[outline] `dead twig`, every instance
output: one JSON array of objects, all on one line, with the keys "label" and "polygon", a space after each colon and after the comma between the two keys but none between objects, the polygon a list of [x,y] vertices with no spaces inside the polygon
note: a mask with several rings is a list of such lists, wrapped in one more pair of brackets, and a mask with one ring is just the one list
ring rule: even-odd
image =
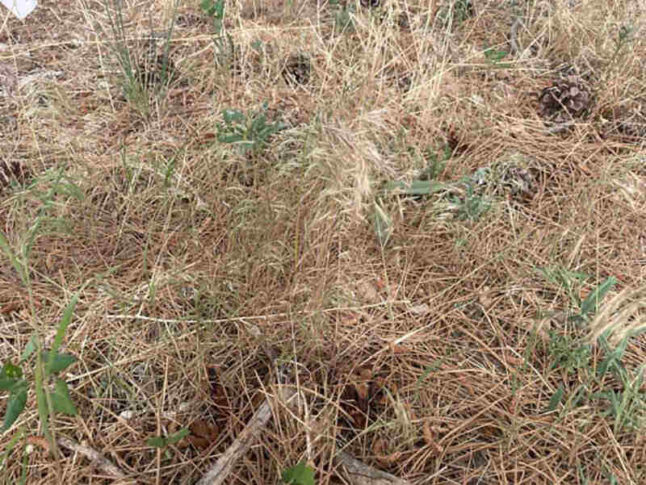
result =
[{"label": "dead twig", "polygon": [[[216,462],[200,480],[196,485],[219,485],[225,483],[226,479],[237,461],[241,457],[246,453],[254,439],[266,425],[271,417],[271,405],[268,397],[256,411],[244,429],[232,444],[225,451]],[[297,393],[294,391],[282,391],[282,396],[287,402]]]},{"label": "dead twig", "polygon": [[[254,439],[266,425],[272,416],[270,401],[268,397],[254,414],[243,431],[202,478],[198,481],[196,485],[220,485],[224,483],[238,459],[246,453]],[[409,482],[365,464],[345,452],[340,451],[335,458],[336,464],[344,469],[349,477],[351,485],[410,485]],[[287,404],[296,394],[295,390],[282,390],[281,397]]]},{"label": "dead twig", "polygon": [[260,430],[266,425],[271,417],[271,408],[269,400],[265,400],[254,414],[245,428],[232,444],[227,448],[214,465],[197,483],[197,485],[217,485],[225,483],[225,481],[238,459],[246,453],[255,437],[259,434]]},{"label": "dead twig", "polygon": [[126,478],[126,474],[108,459],[97,451],[85,445],[76,442],[66,437],[59,437],[56,442],[62,447],[84,456],[90,460],[95,467],[110,476],[121,480]]}]

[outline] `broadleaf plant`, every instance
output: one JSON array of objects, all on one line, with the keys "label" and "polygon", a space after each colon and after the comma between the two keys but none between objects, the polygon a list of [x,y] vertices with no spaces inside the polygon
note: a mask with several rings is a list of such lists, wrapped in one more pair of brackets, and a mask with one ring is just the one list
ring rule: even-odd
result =
[{"label": "broadleaf plant", "polygon": [[[35,333],[24,348],[18,365],[6,361],[0,370],[0,391],[9,391],[9,397],[4,419],[3,431],[8,430],[25,410],[32,377],[34,381],[38,413],[43,431],[47,434],[49,420],[52,412],[62,413],[72,416],[77,415],[77,410],[71,399],[67,383],[58,376],[77,361],[76,357],[68,353],[62,353],[58,351],[62,343],[65,332],[71,321],[78,295],[75,295],[65,309],[62,316],[51,350],[36,352],[39,347],[38,340]],[[28,379],[24,377],[23,365],[31,363],[32,370]],[[36,359],[31,359],[35,353]]]},{"label": "broadleaf plant", "polygon": [[291,485],[315,485],[314,474],[314,470],[306,465],[306,464],[303,460],[296,465],[284,470],[281,476],[284,483]]}]

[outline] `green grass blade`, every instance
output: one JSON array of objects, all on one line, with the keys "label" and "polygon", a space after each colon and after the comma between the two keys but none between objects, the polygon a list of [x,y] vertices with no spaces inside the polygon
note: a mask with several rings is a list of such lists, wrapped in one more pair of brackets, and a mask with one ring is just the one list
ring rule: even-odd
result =
[{"label": "green grass blade", "polygon": [[71,322],[74,310],[79,297],[78,293],[74,295],[65,309],[57,330],[53,345],[50,351],[50,355],[49,362],[53,362],[56,354],[61,345],[67,328]]},{"label": "green grass blade", "polygon": [[597,311],[598,305],[608,292],[614,287],[617,282],[616,278],[611,276],[603,282],[585,298],[581,305],[581,316],[587,316]]},{"label": "green grass blade", "polygon": [[564,389],[561,385],[553,395],[550,400],[546,411],[550,412],[554,411],[561,401],[564,395]]}]

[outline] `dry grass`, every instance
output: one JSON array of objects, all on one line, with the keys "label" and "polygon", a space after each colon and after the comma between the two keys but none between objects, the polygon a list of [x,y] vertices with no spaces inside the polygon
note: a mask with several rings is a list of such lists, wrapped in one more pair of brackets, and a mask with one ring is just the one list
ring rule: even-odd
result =
[{"label": "dry grass", "polygon": [[[339,449],[415,484],[540,483],[645,483],[644,403],[632,411],[637,427],[619,426],[602,399],[590,398],[572,406],[571,400],[584,384],[590,394],[625,387],[615,376],[594,377],[605,352],[594,344],[589,365],[569,371],[554,365],[550,331],[568,340],[569,351],[610,325],[620,332],[643,325],[646,281],[646,111],[644,2],[624,0],[487,2],[386,0],[374,10],[348,0],[346,9],[316,0],[229,2],[224,24],[235,45],[235,57],[214,59],[213,24],[193,1],[179,4],[170,52],[175,71],[166,90],[128,103],[103,1],[95,0],[44,2],[25,23],[3,17],[0,32],[0,165],[23,167],[8,186],[0,175],[0,225],[13,247],[19,248],[42,208],[38,193],[52,187],[52,172],[59,169],[84,195],[79,199],[59,192],[46,215],[66,224],[46,224],[35,241],[30,262],[34,313],[29,312],[29,294],[6,259],[0,263],[0,358],[15,361],[34,331],[51,341],[61,312],[74,292],[82,292],[64,347],[80,359],[67,375],[79,416],[54,419],[55,433],[83,443],[109,458],[135,483],[194,483],[233,441],[266,396],[278,396],[277,385],[296,386],[299,398],[297,409],[272,398],[274,418],[228,478],[230,484],[277,484],[282,470],[304,459],[315,469],[318,484],[349,483],[332,459]],[[382,195],[382,206],[392,220],[392,236],[382,249],[375,234],[371,213],[383,181],[416,179],[434,154],[441,162],[446,146],[450,155],[434,175],[450,185],[484,167],[508,167],[520,159],[533,187],[522,198],[495,184],[473,193],[474,205],[487,199],[491,207],[478,218],[459,205],[460,190],[416,199]],[[23,440],[4,458],[2,483],[17,483],[24,472],[28,483],[112,483],[84,457],[65,452],[57,461],[38,447],[23,459]],[[586,115],[563,133],[550,133],[538,114],[537,95],[564,71],[577,73],[591,86],[593,101]],[[288,125],[260,153],[244,155],[216,139],[222,109],[257,110],[263,102]],[[129,50],[141,56],[151,28],[165,30],[174,14],[172,0],[123,3]],[[563,316],[610,275],[619,280],[589,325],[574,325]],[[21,429],[25,438],[39,435],[34,395],[30,395],[25,414],[1,439],[4,447]],[[311,67],[307,84],[289,84],[281,74],[291,55],[308,57]],[[146,445],[146,439],[185,427],[191,427],[193,439],[159,451]],[[622,361],[633,377],[646,358],[645,338],[631,338]],[[545,276],[539,268],[586,273],[588,277],[571,285]],[[509,52],[512,35],[516,49],[497,64],[484,54],[486,48]],[[549,401],[560,386],[565,391],[563,401],[548,412]],[[633,29],[622,44],[616,43],[622,26]],[[352,20],[352,29],[339,31],[343,18]]]}]

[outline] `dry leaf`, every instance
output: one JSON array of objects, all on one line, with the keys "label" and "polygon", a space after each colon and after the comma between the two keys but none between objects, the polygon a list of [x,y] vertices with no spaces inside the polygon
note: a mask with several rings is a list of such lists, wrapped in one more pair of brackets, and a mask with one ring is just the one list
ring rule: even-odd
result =
[{"label": "dry leaf", "polygon": [[351,421],[356,428],[361,429],[365,428],[367,421],[366,415],[357,408],[354,407],[350,409],[349,408],[348,413]]},{"label": "dry leaf", "polygon": [[216,442],[219,434],[218,428],[205,420],[197,420],[189,426],[191,433],[184,441],[189,444],[200,450],[208,449],[212,444]]},{"label": "dry leaf", "polygon": [[35,447],[37,447],[47,452],[51,451],[50,450],[50,445],[47,439],[41,436],[30,436],[28,437],[27,438],[27,443]]},{"label": "dry leaf", "polygon": [[357,295],[362,302],[369,303],[376,303],[380,301],[380,299],[375,283],[366,281],[359,281],[356,286],[356,291]]},{"label": "dry leaf", "polygon": [[359,375],[362,379],[369,380],[372,378],[373,374],[371,370],[367,368],[360,368],[358,372]]},{"label": "dry leaf", "polygon": [[402,456],[402,452],[398,451],[388,455],[376,456],[377,460],[384,465],[390,465],[400,460],[401,456]]},{"label": "dry leaf", "polygon": [[390,350],[395,354],[400,354],[409,353],[411,349],[404,345],[391,343],[389,345]]},{"label": "dry leaf", "polygon": [[430,446],[431,445],[435,443],[435,435],[432,430],[429,422],[424,422],[423,427],[423,435],[425,443]]},{"label": "dry leaf", "polygon": [[459,378],[458,376],[458,381],[465,387],[471,396],[475,397],[476,395],[475,391],[472,385],[470,384],[465,376],[460,376]]},{"label": "dry leaf", "polygon": [[444,449],[437,443],[436,427],[432,427],[427,420],[423,425],[423,435],[426,445],[432,448],[436,454],[440,454]]},{"label": "dry leaf", "polygon": [[343,315],[341,318],[341,322],[344,324],[350,325],[354,325],[358,324],[360,320],[360,316],[356,313],[352,312],[351,313]]},{"label": "dry leaf", "polygon": [[217,427],[216,427],[204,420],[197,420],[188,427],[193,435],[197,436],[214,441],[217,439],[219,433]]},{"label": "dry leaf", "polygon": [[524,364],[524,359],[509,354],[505,354],[505,361],[509,364],[513,366],[520,366]]},{"label": "dry leaf", "polygon": [[217,369],[218,368],[212,366],[207,368],[207,373],[210,390],[211,399],[216,408],[222,410],[226,410],[230,409],[230,402],[225,388],[220,384],[220,380]]},{"label": "dry leaf", "polygon": [[360,383],[358,384],[354,384],[354,387],[359,401],[367,401],[368,397],[369,384],[365,383]]},{"label": "dry leaf", "polygon": [[424,315],[430,313],[431,309],[429,305],[428,305],[424,303],[423,304],[419,304],[414,306],[409,309],[410,313],[414,314],[415,315]]},{"label": "dry leaf", "polygon": [[386,453],[387,449],[387,442],[382,438],[377,438],[373,443],[372,447],[372,451],[375,456],[382,456]]},{"label": "dry leaf", "polygon": [[194,447],[199,450],[204,450],[210,447],[211,443],[208,439],[197,436],[191,435],[185,438],[187,439],[181,441],[178,448],[184,448],[190,445]]},{"label": "dry leaf", "polygon": [[14,301],[7,303],[3,304],[0,307],[0,314],[8,314],[13,313],[19,310],[23,307],[22,302],[18,301]]}]

